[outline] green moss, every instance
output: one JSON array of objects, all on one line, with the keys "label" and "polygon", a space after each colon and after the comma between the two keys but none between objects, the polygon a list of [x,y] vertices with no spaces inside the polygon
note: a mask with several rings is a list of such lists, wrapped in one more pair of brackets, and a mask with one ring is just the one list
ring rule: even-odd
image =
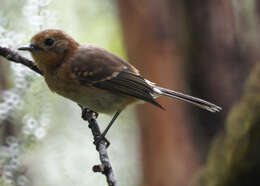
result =
[{"label": "green moss", "polygon": [[198,181],[194,185],[215,186],[243,186],[260,185],[260,143],[260,65],[258,64],[250,76],[245,87],[244,93],[239,102],[234,105],[227,119],[226,128],[226,133],[217,137],[213,144],[208,157],[208,161],[203,175],[201,179],[203,178],[204,182]]}]

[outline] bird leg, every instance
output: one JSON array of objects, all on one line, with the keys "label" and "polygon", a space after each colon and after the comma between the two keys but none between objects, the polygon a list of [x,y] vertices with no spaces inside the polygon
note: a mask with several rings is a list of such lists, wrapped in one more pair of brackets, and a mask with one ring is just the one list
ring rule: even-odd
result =
[{"label": "bird leg", "polygon": [[[103,140],[104,140],[106,148],[108,148],[110,144],[110,143],[105,137],[101,137],[102,134],[101,133],[98,127],[97,129],[97,126],[93,126],[93,122],[89,122],[89,123],[88,127],[92,129],[93,131],[93,127],[96,127],[94,138],[94,143],[98,148],[98,144]],[[98,113],[95,112],[87,108],[82,107],[84,106],[78,105],[81,107],[82,111],[82,116],[81,116],[83,120],[87,121],[91,121],[89,120],[93,119],[95,120],[98,116]]]},{"label": "bird leg", "polygon": [[96,138],[94,143],[96,144],[100,143],[100,142],[102,139],[106,141],[107,145],[107,147],[111,144],[107,142],[109,142],[105,137],[107,133],[117,118],[121,112],[122,111],[117,111],[110,122],[109,123],[108,125],[100,136],[96,136],[98,137]]},{"label": "bird leg", "polygon": [[108,125],[101,135],[101,137],[105,137],[105,136],[107,133],[109,129],[110,129],[114,122],[117,118],[119,115],[121,111],[117,111],[110,122],[109,123]]}]

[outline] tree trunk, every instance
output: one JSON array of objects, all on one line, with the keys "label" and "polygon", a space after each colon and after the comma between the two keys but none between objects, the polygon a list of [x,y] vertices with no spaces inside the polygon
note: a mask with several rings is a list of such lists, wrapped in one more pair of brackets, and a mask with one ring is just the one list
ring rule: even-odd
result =
[{"label": "tree trunk", "polygon": [[197,1],[185,0],[185,6],[187,18],[187,25],[190,32],[190,43],[187,49],[187,74],[189,78],[190,86],[193,95],[210,100],[220,105],[224,109],[216,115],[212,115],[198,110],[192,110],[191,115],[196,116],[197,121],[193,127],[195,138],[200,149],[201,154],[204,160],[209,145],[213,138],[219,131],[223,130],[224,121],[231,107],[240,97],[245,80],[248,75],[252,65],[251,55],[247,48],[244,48],[245,44],[237,28],[238,26],[234,14],[234,8],[231,0],[219,0],[201,1],[199,4]]},{"label": "tree trunk", "polygon": [[[170,0],[163,0],[159,1],[155,0],[118,0],[121,19],[123,26],[123,31],[130,62],[138,68],[146,78],[161,85],[161,86],[177,90],[184,90],[183,81],[182,66],[183,62],[182,53],[174,43],[177,39],[174,35],[172,24],[175,24],[171,20],[168,4]],[[144,178],[144,184],[151,186],[183,186],[187,185],[192,175],[198,166],[197,157],[192,144],[188,126],[189,122],[185,114],[184,104],[179,102],[170,100],[166,98],[160,98],[159,101],[167,110],[163,111],[148,104],[138,105],[138,115],[140,120],[141,136],[141,142]]]}]

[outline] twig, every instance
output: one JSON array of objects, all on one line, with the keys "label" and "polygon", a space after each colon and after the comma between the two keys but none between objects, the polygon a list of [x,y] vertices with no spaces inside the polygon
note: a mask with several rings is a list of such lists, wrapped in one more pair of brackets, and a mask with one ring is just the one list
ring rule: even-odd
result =
[{"label": "twig", "polygon": [[[88,121],[89,125],[90,130],[91,129],[93,137],[94,137],[94,143],[96,146],[96,148],[99,153],[101,164],[102,165],[97,165],[93,166],[93,171],[96,172],[100,172],[106,176],[106,179],[109,186],[118,186],[118,184],[115,178],[110,161],[109,160],[108,154],[106,148],[106,141],[103,139],[98,140],[101,133],[98,125],[96,121],[96,117],[97,117],[96,113],[93,112],[88,109],[80,107],[82,108],[82,118],[87,121]],[[8,48],[0,46],[0,56],[2,56],[8,60],[17,63],[19,63],[26,66],[37,73],[43,75],[43,74],[37,67],[34,62],[22,56],[18,53]]]},{"label": "twig", "polygon": [[[97,151],[99,152],[100,160],[102,164],[93,166],[93,171],[96,172],[100,172],[106,176],[107,182],[109,186],[118,186],[118,184],[112,169],[111,163],[110,163],[106,148],[107,147],[105,139],[99,139],[99,138],[101,134],[99,127],[96,121],[97,115],[98,114],[88,109],[81,107],[82,109],[82,116],[83,120],[85,120],[89,122],[89,128],[91,129],[93,137],[94,137],[94,143],[96,146]],[[101,140],[97,143],[96,143],[98,139]]]},{"label": "twig", "polygon": [[29,59],[26,58],[22,56],[16,52],[8,48],[4,47],[1,47],[0,45],[0,56],[2,56],[6,58],[8,60],[13,62],[22,64],[28,67],[32,70],[42,75],[44,74],[37,68],[37,67],[34,62]]}]

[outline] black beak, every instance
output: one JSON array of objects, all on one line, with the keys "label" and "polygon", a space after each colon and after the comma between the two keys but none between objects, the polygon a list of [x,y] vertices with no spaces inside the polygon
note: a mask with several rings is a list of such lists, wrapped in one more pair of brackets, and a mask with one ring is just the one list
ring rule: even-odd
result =
[{"label": "black beak", "polygon": [[31,51],[29,52],[37,50],[40,48],[35,45],[31,44],[28,46],[19,47],[18,50]]}]

